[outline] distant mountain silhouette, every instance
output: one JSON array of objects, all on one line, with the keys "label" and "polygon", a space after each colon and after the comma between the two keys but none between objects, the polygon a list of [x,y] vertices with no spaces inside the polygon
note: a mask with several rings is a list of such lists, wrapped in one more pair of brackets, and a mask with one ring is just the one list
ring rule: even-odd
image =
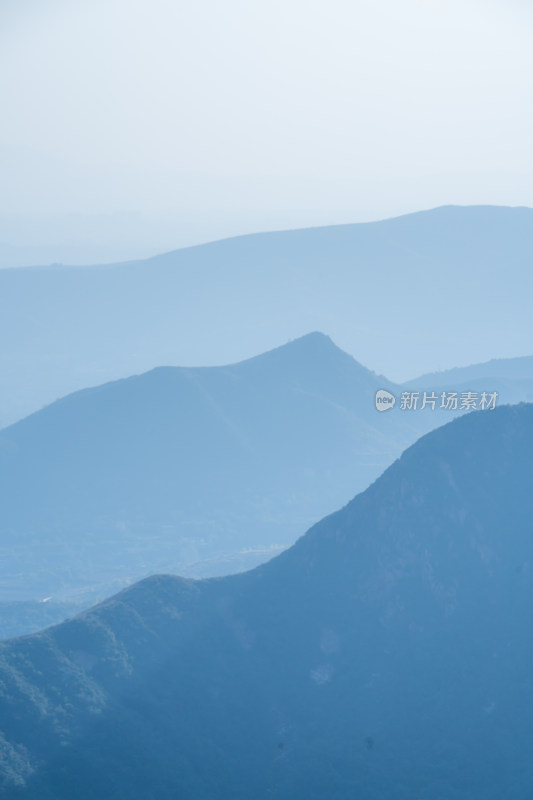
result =
[{"label": "distant mountain silhouette", "polygon": [[[208,368],[165,368],[70,395],[0,432],[0,482],[3,499],[0,509],[0,543],[5,555],[0,570],[0,601],[102,598],[138,578],[161,570],[196,576],[226,574],[259,564],[295,541],[313,521],[346,502],[354,493],[367,487],[418,435],[424,420],[409,414],[378,414],[374,402],[375,390],[393,385],[361,366],[323,334],[314,333],[250,360],[232,366]],[[8,616],[20,607],[11,605],[5,612]]]},{"label": "distant mountain silhouette", "polygon": [[464,384],[470,381],[477,381],[481,379],[492,378],[507,381],[533,381],[533,356],[502,359],[494,359],[483,363],[426,374],[405,383],[406,386],[423,386],[429,384],[445,386]]},{"label": "distant mountain silhouette", "polygon": [[520,402],[533,402],[533,356],[516,358],[502,359],[495,359],[485,363],[428,374],[408,382],[401,388],[406,389],[424,389],[430,386],[436,389],[445,390],[452,388],[461,391],[475,391],[488,389],[497,392],[501,403],[514,404]]},{"label": "distant mountain silhouette", "polygon": [[[533,211],[525,208],[471,207],[445,207],[385,221],[245,236],[178,251],[147,260],[103,267],[77,268],[60,267],[0,270],[0,425],[8,424],[72,391],[148,370],[159,365],[227,364],[253,355],[312,330],[326,330],[342,348],[395,379],[433,369],[435,365],[478,361],[494,355],[512,355],[523,352],[524,342],[533,340],[533,322],[528,301],[533,292],[531,271],[524,268],[533,259]],[[504,340],[508,352],[500,352]]]},{"label": "distant mountain silhouette", "polygon": [[484,363],[427,374],[402,384],[401,389],[405,391],[417,390],[422,391],[430,389],[438,394],[454,390],[460,393],[465,392],[477,392],[480,397],[482,391],[497,392],[499,404],[514,404],[522,402],[533,402],[533,356],[506,359],[494,359]]},{"label": "distant mountain silhouette", "polygon": [[530,621],[533,553],[532,537],[533,405],[523,405],[465,416],[420,439],[363,494],[315,526],[289,550],[267,564],[245,574],[197,582],[166,576],[149,578],[77,618],[45,632],[0,644],[1,771],[5,797],[27,800],[183,798],[272,798],[311,800],[385,797],[389,800],[529,797],[533,786],[531,723],[533,644]]}]

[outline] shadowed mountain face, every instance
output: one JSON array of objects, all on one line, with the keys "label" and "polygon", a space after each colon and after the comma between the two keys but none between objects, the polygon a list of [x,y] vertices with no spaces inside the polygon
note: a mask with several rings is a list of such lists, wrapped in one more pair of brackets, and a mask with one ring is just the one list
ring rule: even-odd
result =
[{"label": "shadowed mountain face", "polygon": [[5,425],[70,392],[162,365],[225,364],[245,358],[312,330],[326,330],[341,347],[396,380],[450,363],[478,362],[491,355],[516,355],[533,336],[529,300],[533,290],[529,265],[533,256],[533,210],[521,208],[457,208],[447,207],[380,222],[247,236],[182,250],[147,260],[108,267],[78,268],[57,267],[0,271],[0,425]]},{"label": "shadowed mountain face", "polygon": [[0,719],[4,797],[37,800],[81,798],[217,798],[350,799],[355,797],[406,800],[429,797],[444,800],[528,798],[533,790],[532,734],[531,726],[533,639],[530,629],[533,496],[533,406],[525,405],[465,416],[422,438],[364,493],[310,530],[296,545],[268,564],[242,575],[196,582],[170,577],[149,578],[68,623],[0,646]]},{"label": "shadowed mountain face", "polygon": [[225,574],[259,563],[293,542],[315,520],[348,501],[355,491],[366,487],[416,438],[422,419],[408,414],[378,414],[374,402],[375,391],[391,384],[362,367],[321,334],[311,334],[264,355],[226,368],[167,368],[74,394],[0,432],[0,477],[3,499],[0,510],[2,600],[76,597],[89,591],[105,596],[145,574],[162,571],[197,576]]}]

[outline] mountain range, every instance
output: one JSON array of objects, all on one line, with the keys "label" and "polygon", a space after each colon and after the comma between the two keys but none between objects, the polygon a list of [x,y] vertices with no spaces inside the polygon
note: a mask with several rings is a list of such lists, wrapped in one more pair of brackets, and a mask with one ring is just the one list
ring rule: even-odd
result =
[{"label": "mountain range", "polygon": [[[419,436],[463,412],[439,409],[422,411],[401,409],[402,389],[365,368],[321,333],[313,333],[249,360],[225,367],[197,368],[169,367],[74,393],[0,432],[0,559],[0,638],[27,633],[61,620],[145,576],[160,571],[191,577],[206,577],[239,572],[263,562],[293,543],[314,521],[347,502],[354,492],[361,492]],[[527,393],[515,389],[520,383],[492,378],[472,380],[465,389],[504,390],[499,402],[527,399]],[[377,413],[374,400],[378,389],[394,393],[397,405],[385,413]],[[423,384],[429,392],[436,387],[429,379]]]},{"label": "mountain range", "polygon": [[533,210],[525,208],[485,207],[445,207],[384,221],[245,236],[176,251],[142,261],[96,267],[46,267],[0,270],[0,426],[5,426],[71,392],[162,366],[221,365],[246,359],[313,330],[327,331],[341,348],[398,382],[433,369],[523,354],[523,343],[533,339],[533,323],[528,302],[533,289],[528,266],[533,256]]},{"label": "mountain range", "polygon": [[74,619],[40,633],[0,643],[0,766],[4,798],[34,800],[165,798],[347,800],[356,797],[407,800],[430,797],[439,800],[529,798],[533,790],[533,732],[531,727],[533,638],[530,623],[533,552],[532,537],[533,406],[524,404],[465,415],[423,437],[363,493],[316,525],[291,548],[264,565],[241,575],[196,581],[169,576],[150,577]]},{"label": "mountain range", "polygon": [[207,368],[159,368],[148,373],[72,394],[0,432],[0,483],[4,499],[0,508],[1,601],[102,597],[134,579],[159,571],[198,576],[235,572],[263,561],[294,542],[313,521],[348,501],[355,491],[364,490],[419,434],[426,422],[419,414],[376,412],[374,399],[377,389],[395,388],[386,379],[366,369],[317,332],[237,365]]},{"label": "mountain range", "polygon": [[402,389],[407,390],[425,389],[430,386],[438,392],[453,389],[460,391],[483,391],[489,387],[496,392],[503,402],[513,404],[520,402],[533,402],[533,356],[516,358],[494,359],[488,362],[423,375],[418,378],[403,384]]}]

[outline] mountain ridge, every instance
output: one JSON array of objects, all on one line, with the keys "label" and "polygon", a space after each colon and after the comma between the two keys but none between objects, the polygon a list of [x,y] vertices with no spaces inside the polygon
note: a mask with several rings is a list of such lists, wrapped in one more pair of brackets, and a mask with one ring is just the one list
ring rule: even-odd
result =
[{"label": "mountain ridge", "polygon": [[[52,596],[55,600],[76,599],[80,586],[101,585],[103,574],[114,589],[116,579],[127,580],[160,570],[206,574],[244,569],[288,544],[316,518],[338,505],[382,470],[404,445],[416,438],[416,422],[407,416],[378,415],[374,405],[375,391],[392,385],[358,363],[323,334],[313,333],[249,360],[222,367],[160,367],[143,374],[76,392],[0,431],[0,477],[6,496],[0,515],[4,561],[4,593],[18,590],[13,575],[31,574],[35,598],[6,595],[5,600],[28,600]],[[88,584],[82,574],[87,568],[92,576]]]},{"label": "mountain ridge", "polygon": [[[84,387],[143,372],[161,364],[185,366],[234,363],[313,330],[326,330],[340,347],[394,380],[452,363],[479,362],[490,356],[514,355],[533,334],[527,301],[530,275],[522,269],[533,255],[533,214],[527,209],[457,207],[443,208],[376,223],[257,235],[179,251],[125,268],[0,270],[0,339],[5,343],[0,358],[0,425],[5,425],[60,396]],[[482,340],[473,334],[482,328]]]},{"label": "mountain ridge", "polygon": [[533,446],[533,405],[525,404],[469,414],[423,437],[362,494],[315,526],[291,549],[249,573],[197,582],[162,575],[149,578],[75,619],[40,634],[0,644],[0,670],[5,691],[0,697],[5,759],[2,767],[6,789],[19,779],[20,791],[11,797],[68,800],[76,786],[80,798],[156,797],[204,797],[351,798],[356,794],[402,800],[426,794],[441,800],[462,800],[473,793],[491,800],[510,794],[525,797],[533,782],[528,707],[533,694],[529,677],[533,643],[528,625],[532,548],[530,532],[533,503],[530,487]]},{"label": "mountain ridge", "polygon": [[19,272],[23,270],[86,270],[135,265],[146,262],[152,262],[159,259],[166,259],[178,253],[217,246],[223,243],[232,243],[238,240],[249,240],[258,237],[265,238],[328,230],[344,230],[398,223],[402,221],[416,221],[422,217],[430,217],[440,213],[452,213],[464,211],[492,213],[521,213],[524,217],[528,216],[533,212],[533,208],[526,206],[512,206],[492,204],[476,204],[472,205],[450,204],[442,205],[369,221],[333,224],[314,225],[301,227],[239,234],[173,249],[147,257],[113,262],[78,265],[71,265],[57,262],[48,264],[32,265],[10,268]]},{"label": "mountain ridge", "polygon": [[433,380],[433,385],[445,386],[454,383],[463,383],[468,380],[483,378],[508,378],[516,380],[526,379],[533,380],[533,355],[526,355],[510,358],[499,358],[476,364],[452,368],[422,375],[405,382],[403,386],[410,387],[420,386]]}]

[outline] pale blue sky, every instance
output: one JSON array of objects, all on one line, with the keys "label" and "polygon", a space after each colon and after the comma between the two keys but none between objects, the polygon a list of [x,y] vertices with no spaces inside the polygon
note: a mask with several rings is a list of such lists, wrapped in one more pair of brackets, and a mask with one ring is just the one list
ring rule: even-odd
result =
[{"label": "pale blue sky", "polygon": [[[128,212],[135,221],[120,232],[158,250],[252,230],[369,220],[449,203],[533,205],[532,15],[529,3],[468,0],[271,0],[267,3],[211,0],[182,3],[172,0],[4,0],[0,6],[0,167],[3,190],[0,197],[0,241],[6,238],[7,214],[39,219],[51,237],[76,237],[78,221],[68,225],[64,213],[90,215],[81,227],[89,237],[97,235],[99,215]],[[11,225],[20,241],[29,228]]]}]

